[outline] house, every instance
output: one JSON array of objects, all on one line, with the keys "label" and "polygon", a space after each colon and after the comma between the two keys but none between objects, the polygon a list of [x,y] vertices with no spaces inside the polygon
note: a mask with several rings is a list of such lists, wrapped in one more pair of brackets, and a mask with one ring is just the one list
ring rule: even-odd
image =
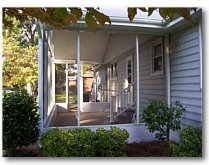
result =
[{"label": "house", "polygon": [[[137,19],[131,24],[127,19],[116,17],[112,18],[112,24],[100,27],[96,33],[90,31],[86,25],[82,20],[75,24],[69,26],[69,29],[53,30],[50,27],[40,24],[39,39],[39,103],[40,127],[43,132],[57,126],[63,129],[69,129],[75,127],[88,127],[95,131],[99,127],[103,127],[107,129],[113,126],[128,129],[130,136],[129,140],[150,140],[155,137],[145,128],[141,114],[149,99],[165,100],[169,105],[178,100],[187,108],[182,118],[182,126],[191,125],[197,127],[202,126],[202,54],[201,9],[197,9],[197,12],[191,11],[193,22],[186,22],[183,18],[178,17],[172,21],[168,21],[143,19]],[[95,101],[89,102],[83,102],[83,78],[80,72],[80,66],[83,64],[97,64],[95,75],[95,80],[93,85]],[[55,103],[55,66],[58,64],[66,64],[66,78],[66,103]],[[68,99],[70,94],[68,88],[68,65],[77,63],[77,109],[73,111],[68,110],[69,103]],[[172,132],[171,137],[175,139],[179,133]]]}]

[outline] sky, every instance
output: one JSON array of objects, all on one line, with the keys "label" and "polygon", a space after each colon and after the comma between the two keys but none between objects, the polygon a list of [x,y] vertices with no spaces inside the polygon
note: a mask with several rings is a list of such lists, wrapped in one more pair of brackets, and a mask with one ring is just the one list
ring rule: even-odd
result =
[{"label": "sky", "polygon": [[[105,14],[111,17],[112,16],[118,16],[128,18],[127,7],[100,7],[100,11]],[[153,13],[150,17],[147,16],[147,12],[143,12],[139,10],[137,10],[137,16],[136,14],[135,18],[139,18],[154,19],[162,20],[162,18],[159,14],[159,12],[155,11]]]}]

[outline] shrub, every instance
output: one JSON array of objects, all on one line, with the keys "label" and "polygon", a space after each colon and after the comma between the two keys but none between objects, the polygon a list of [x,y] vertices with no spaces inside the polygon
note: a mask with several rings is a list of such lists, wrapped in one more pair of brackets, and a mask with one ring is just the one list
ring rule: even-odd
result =
[{"label": "shrub", "polygon": [[179,157],[201,157],[202,155],[202,132],[201,128],[194,128],[190,126],[188,126],[188,127],[182,130],[181,129],[180,136],[180,140],[179,145],[174,145],[174,144],[170,146],[170,148],[172,156]]},{"label": "shrub", "polygon": [[153,133],[154,132],[156,133],[155,136],[156,139],[164,141],[164,140],[169,141],[170,128],[171,129],[174,131],[180,129],[180,119],[185,109],[179,101],[176,101],[174,105],[172,105],[169,107],[164,103],[160,101],[156,100],[151,100],[148,106],[144,109],[143,114],[143,118],[145,122],[146,126],[149,130],[149,131]]},{"label": "shrub", "polygon": [[129,136],[128,132],[124,129],[120,129],[112,126],[110,130],[106,130],[103,128],[101,128],[97,129],[96,134],[97,141],[96,148],[97,155],[103,157],[114,157],[123,156],[125,147],[126,141]]},{"label": "shrub", "polygon": [[27,146],[31,144],[36,142],[39,135],[38,120],[39,122],[38,109],[38,108],[35,101],[33,97],[28,94],[25,90],[20,90],[20,89],[10,93],[4,93],[3,98],[3,148],[8,150],[9,154],[13,154],[11,152],[17,147]]},{"label": "shrub", "polygon": [[77,157],[110,156],[122,156],[125,146],[125,141],[128,137],[129,136],[127,131],[123,129],[115,128],[117,127],[113,127],[109,130],[104,130],[103,128],[99,128],[96,132],[92,132],[90,129],[84,128],[74,128],[70,130],[60,130],[57,128],[51,130],[41,135],[41,143],[42,147],[41,148],[42,152],[45,156],[56,157]]},{"label": "shrub", "polygon": [[56,157],[90,157],[95,156],[94,146],[95,142],[95,136],[93,132],[89,129],[85,128],[76,128],[69,130],[60,130],[56,128],[43,134],[42,133],[41,139],[42,149],[41,147],[42,152],[45,156]]}]

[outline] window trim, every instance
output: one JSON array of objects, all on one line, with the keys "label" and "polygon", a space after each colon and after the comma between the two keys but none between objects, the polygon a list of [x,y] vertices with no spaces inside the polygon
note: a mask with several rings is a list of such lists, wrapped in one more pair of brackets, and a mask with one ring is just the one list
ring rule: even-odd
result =
[{"label": "window trim", "polygon": [[132,54],[126,57],[126,75],[127,83],[129,86],[128,77],[128,61],[131,61],[131,85],[134,81],[134,75],[133,70],[134,72],[133,66],[134,68],[133,63],[133,54]]},{"label": "window trim", "polygon": [[[117,80],[118,76],[118,72],[117,67],[118,69],[118,65],[117,61],[113,61],[115,62],[110,63],[110,80]],[[115,68],[115,77],[112,76],[112,64]]]},{"label": "window trim", "polygon": [[[151,48],[151,75],[163,75],[164,73],[164,57],[163,42],[161,37],[160,39],[158,39],[152,43]],[[159,45],[160,43],[161,47],[162,56],[156,56],[158,57],[162,57],[162,70],[160,71],[154,71],[154,50],[155,46]]]}]

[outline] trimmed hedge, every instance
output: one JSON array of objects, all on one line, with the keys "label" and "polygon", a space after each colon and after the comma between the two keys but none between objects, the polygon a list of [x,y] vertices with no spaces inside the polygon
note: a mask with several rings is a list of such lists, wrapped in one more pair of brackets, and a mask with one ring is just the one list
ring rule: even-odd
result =
[{"label": "trimmed hedge", "polygon": [[41,143],[42,147],[41,148],[43,155],[51,157],[111,157],[122,156],[125,148],[125,141],[129,136],[128,132],[124,129],[120,129],[112,126],[110,130],[106,130],[102,128],[97,129],[96,132],[94,132],[87,128],[74,128],[70,130],[60,130],[56,128],[41,135]]},{"label": "trimmed hedge", "polygon": [[177,157],[201,157],[202,155],[202,132],[201,128],[194,128],[190,126],[188,126],[188,127],[182,130],[181,129],[180,136],[180,141],[179,145],[174,145],[174,144],[170,146],[170,148],[172,156]]},{"label": "trimmed hedge", "polygon": [[123,155],[125,148],[125,144],[126,140],[129,136],[128,132],[126,130],[117,128],[112,126],[110,130],[106,130],[103,128],[101,128],[97,129],[96,134],[97,141],[96,148],[97,155],[103,157],[114,157],[123,156]]},{"label": "trimmed hedge", "polygon": [[7,150],[10,157],[11,155],[12,157],[13,152],[16,148],[17,147],[27,146],[33,143],[37,142],[39,135],[39,128],[38,126],[39,122],[38,107],[36,103],[34,98],[30,95],[25,90],[21,89],[17,89],[16,91],[9,93],[4,93],[3,98],[3,148]]}]

